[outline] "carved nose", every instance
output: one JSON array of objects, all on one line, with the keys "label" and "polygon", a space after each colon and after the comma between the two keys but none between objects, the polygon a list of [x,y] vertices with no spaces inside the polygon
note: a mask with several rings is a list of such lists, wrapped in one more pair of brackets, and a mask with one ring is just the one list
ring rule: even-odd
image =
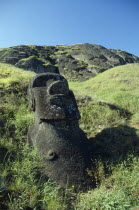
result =
[{"label": "carved nose", "polygon": [[68,83],[64,81],[65,82],[61,81],[56,81],[50,85],[49,90],[48,90],[50,95],[65,94],[63,95],[68,94],[69,90]]}]

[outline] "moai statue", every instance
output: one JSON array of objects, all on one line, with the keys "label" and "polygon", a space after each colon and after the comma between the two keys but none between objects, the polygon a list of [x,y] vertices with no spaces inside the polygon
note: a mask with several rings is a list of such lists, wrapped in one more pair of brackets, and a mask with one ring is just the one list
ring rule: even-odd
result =
[{"label": "moai statue", "polygon": [[80,118],[80,116],[76,102],[73,92],[69,89],[67,81],[64,77],[58,74],[52,73],[44,73],[35,75],[32,79],[28,89],[29,101],[31,109],[35,112],[35,124],[29,127],[28,136],[28,140],[30,144],[36,147],[43,161],[44,166],[46,175],[63,186],[67,187],[71,187],[73,186],[77,189],[84,189],[89,186],[94,185],[94,183],[87,173],[87,169],[90,165],[89,155],[87,152],[88,144],[88,140],[85,135],[83,131],[79,128],[78,121]]}]

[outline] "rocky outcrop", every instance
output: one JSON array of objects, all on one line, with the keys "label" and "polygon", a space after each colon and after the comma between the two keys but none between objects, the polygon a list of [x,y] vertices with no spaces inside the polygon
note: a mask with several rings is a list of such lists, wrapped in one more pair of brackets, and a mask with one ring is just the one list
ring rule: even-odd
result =
[{"label": "rocky outcrop", "polygon": [[35,56],[30,56],[29,58],[25,58],[18,61],[15,65],[16,67],[25,69],[26,70],[31,71],[35,71],[37,73],[42,73],[46,72],[59,73],[58,69],[59,68],[55,66],[48,63],[46,65],[45,61],[42,61],[44,60],[38,58]]},{"label": "rocky outcrop", "polygon": [[41,74],[37,74],[31,81],[28,91],[30,107],[35,113],[35,124],[30,127],[28,133],[28,142],[35,147],[36,147],[39,153],[45,167],[45,172],[47,176],[56,181],[61,185],[65,187],[73,187],[76,189],[85,189],[91,186],[95,186],[95,184],[89,176],[87,170],[91,165],[91,161],[89,157],[88,148],[88,140],[85,135],[83,131],[79,128],[78,121],[80,116],[74,96],[73,92],[69,89],[67,81],[64,77],[58,74],[50,73],[45,73]]},{"label": "rocky outcrop", "polygon": [[139,63],[139,59],[138,57],[126,52],[118,50],[110,49],[97,45],[87,44],[77,44],[73,45],[68,45],[46,46],[22,45],[8,48],[0,49],[0,62],[9,63],[23,69],[31,71],[35,71],[37,73],[48,72],[51,68],[51,71],[57,73],[59,67],[60,74],[64,75],[68,79],[76,81],[76,80],[83,81],[95,76],[100,73],[106,70],[115,66],[122,65],[129,63]]}]

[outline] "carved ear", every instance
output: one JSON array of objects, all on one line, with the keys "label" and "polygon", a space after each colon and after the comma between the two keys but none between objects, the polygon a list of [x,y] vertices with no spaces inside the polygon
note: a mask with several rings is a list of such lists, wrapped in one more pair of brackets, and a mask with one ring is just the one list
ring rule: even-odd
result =
[{"label": "carved ear", "polygon": [[29,106],[32,111],[35,111],[35,100],[33,92],[31,86],[30,88],[30,84],[28,87],[27,94],[28,94]]},{"label": "carved ear", "polygon": [[59,157],[57,155],[53,150],[49,150],[47,154],[47,160],[51,160],[49,161],[55,160]]}]

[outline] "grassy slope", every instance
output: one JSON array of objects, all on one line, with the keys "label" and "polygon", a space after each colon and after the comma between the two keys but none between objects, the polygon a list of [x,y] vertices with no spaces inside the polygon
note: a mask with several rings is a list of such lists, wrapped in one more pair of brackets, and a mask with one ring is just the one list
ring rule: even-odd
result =
[{"label": "grassy slope", "polygon": [[[90,140],[93,142],[99,142],[99,148],[102,147],[101,154],[105,149],[108,142],[111,148],[107,147],[117,159],[116,165],[111,162],[113,158],[107,159],[107,174],[105,170],[106,162],[97,159],[95,176],[98,181],[98,188],[87,193],[77,195],[70,190],[64,190],[59,186],[50,180],[46,182],[46,178],[39,172],[42,167],[41,163],[37,155],[35,150],[30,149],[26,143],[26,134],[29,125],[33,123],[33,114],[28,110],[26,93],[28,81],[34,73],[25,71],[6,64],[0,64],[0,90],[1,96],[0,113],[1,111],[0,124],[4,126],[1,127],[0,146],[0,208],[19,209],[23,209],[28,206],[38,209],[111,209],[128,209],[138,204],[139,198],[139,176],[137,176],[139,170],[138,157],[134,154],[130,154],[126,160],[119,162],[118,159],[119,151],[121,148],[128,153],[132,146],[132,139],[139,141],[138,133],[139,119],[138,91],[139,75],[139,64],[130,64],[113,68],[83,83],[70,83],[70,86],[76,94],[76,98],[83,98],[83,96],[90,96],[95,100],[91,101],[85,100],[79,102],[79,107],[82,117],[80,124],[83,130],[87,133],[88,137],[97,137]],[[107,141],[102,144],[102,139]]]},{"label": "grassy slope", "polygon": [[[85,94],[92,96],[96,95],[98,97],[103,97],[104,99],[108,99],[115,95],[117,93],[123,92],[126,91],[133,93],[137,96],[138,92],[137,88],[139,88],[138,86],[139,78],[139,64],[128,64],[126,65],[115,67],[104,72],[100,74],[96,77],[81,83],[75,82],[70,82],[71,87],[77,91],[82,95]],[[104,93],[105,90],[105,95]],[[82,86],[82,90],[81,88]]]},{"label": "grassy slope", "polygon": [[[119,66],[115,67],[104,72],[100,74],[96,77],[81,83],[82,84],[83,94],[87,94],[93,96],[94,96],[94,92],[97,96],[102,96],[105,90],[105,96],[109,95],[113,95],[112,89],[114,88],[115,91],[129,91],[133,92],[134,88],[138,88],[139,72],[139,64],[126,64],[128,65]],[[79,91],[80,87],[81,86],[77,83],[79,82],[70,82],[71,86],[75,88]],[[128,85],[127,87],[127,84],[130,84],[130,86]]]},{"label": "grassy slope", "polygon": [[96,100],[103,100],[109,103],[111,103],[132,113],[133,115],[131,121],[131,122],[137,126],[138,126],[139,122],[139,84],[139,64],[127,64],[127,65],[115,67],[101,74],[100,74],[96,77],[82,83],[74,82],[70,82],[70,86],[77,96],[81,96],[86,95],[91,97]]},{"label": "grassy slope", "polygon": [[0,63],[0,88],[4,87],[5,88],[7,89],[13,85],[18,84],[22,87],[22,85],[27,86],[28,83],[30,78],[34,75],[34,72],[25,71],[21,69],[17,68],[12,65],[4,64],[5,63]]}]

